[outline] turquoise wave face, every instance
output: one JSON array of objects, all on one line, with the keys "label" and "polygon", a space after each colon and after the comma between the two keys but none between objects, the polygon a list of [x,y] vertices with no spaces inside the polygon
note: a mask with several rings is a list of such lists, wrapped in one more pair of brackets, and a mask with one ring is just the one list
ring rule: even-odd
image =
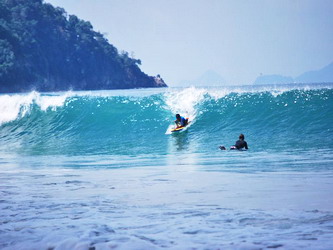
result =
[{"label": "turquoise wave face", "polygon": [[[300,88],[282,86],[283,88],[252,89],[248,87],[204,89],[189,88],[185,89],[120,91],[86,92],[55,93],[45,94],[36,93],[5,95],[0,96],[1,124],[0,136],[2,152],[29,155],[80,155],[84,154],[137,155],[151,154],[160,155],[178,152],[205,153],[215,151],[219,145],[229,146],[234,144],[240,133],[244,134],[251,151],[276,151],[326,149],[332,150],[333,96],[333,88],[313,86]],[[173,126],[174,116],[177,112],[193,121],[187,131],[177,134],[169,134],[168,129]]]}]

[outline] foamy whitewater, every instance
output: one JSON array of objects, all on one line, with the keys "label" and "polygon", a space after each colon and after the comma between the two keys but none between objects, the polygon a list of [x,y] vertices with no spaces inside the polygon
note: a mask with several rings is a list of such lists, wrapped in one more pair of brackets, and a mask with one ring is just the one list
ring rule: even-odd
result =
[{"label": "foamy whitewater", "polygon": [[[333,84],[309,84],[304,85],[255,86],[208,88],[181,88],[49,93],[0,94],[0,249],[90,250],[117,249],[333,249]],[[176,112],[192,120],[190,127],[182,133],[170,133]],[[249,151],[220,151],[218,146],[223,145],[228,148],[235,143],[240,133],[244,134],[249,146]]]}]

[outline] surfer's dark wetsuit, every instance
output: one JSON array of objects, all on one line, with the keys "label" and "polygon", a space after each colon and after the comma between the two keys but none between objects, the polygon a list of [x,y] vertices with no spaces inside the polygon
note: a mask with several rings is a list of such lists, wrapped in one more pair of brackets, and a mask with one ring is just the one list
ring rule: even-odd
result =
[{"label": "surfer's dark wetsuit", "polygon": [[[230,147],[230,150],[240,150],[244,148],[247,150],[248,148],[247,142],[243,139],[245,138],[243,134],[240,134],[239,139],[240,140],[236,141],[235,145]],[[226,147],[224,146],[220,146],[218,147],[222,150],[226,150]]]},{"label": "surfer's dark wetsuit", "polygon": [[180,121],[181,126],[186,126],[188,122],[187,119],[186,119],[183,117],[181,117],[181,123]]},{"label": "surfer's dark wetsuit", "polygon": [[242,140],[238,140],[237,142],[236,140],[235,147],[238,149],[244,149],[242,148],[248,149],[248,146],[246,141]]},{"label": "surfer's dark wetsuit", "polygon": [[186,119],[178,114],[176,116],[177,120],[175,122],[178,126],[185,127],[188,123],[188,119]]}]

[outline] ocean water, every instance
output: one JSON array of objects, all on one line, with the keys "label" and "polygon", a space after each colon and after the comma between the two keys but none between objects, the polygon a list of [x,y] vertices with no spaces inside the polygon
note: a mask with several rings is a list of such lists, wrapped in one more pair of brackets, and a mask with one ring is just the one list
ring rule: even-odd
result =
[{"label": "ocean water", "polygon": [[[150,89],[48,93],[0,94],[0,249],[88,249],[272,249],[333,249],[333,84],[328,84],[295,85]],[[170,132],[177,112],[193,121],[186,131],[174,134]],[[235,143],[240,133],[244,134],[249,146],[249,151],[221,151],[217,146],[224,145],[228,148]]]}]

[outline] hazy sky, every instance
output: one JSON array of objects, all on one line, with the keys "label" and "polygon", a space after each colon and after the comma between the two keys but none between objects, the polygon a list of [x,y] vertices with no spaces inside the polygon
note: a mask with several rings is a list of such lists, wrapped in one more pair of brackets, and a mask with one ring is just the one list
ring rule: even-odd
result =
[{"label": "hazy sky", "polygon": [[75,14],[80,18],[91,22],[95,30],[105,34],[109,41],[119,49],[127,51],[142,60],[141,70],[150,75],[161,75],[169,86],[177,86],[183,80],[194,80],[208,70],[214,70],[226,79],[228,84],[245,84],[252,83],[260,73],[265,74],[280,74],[295,77],[306,71],[320,69],[333,61],[333,0],[328,0],[45,0],[55,6],[63,7],[69,14]]}]

